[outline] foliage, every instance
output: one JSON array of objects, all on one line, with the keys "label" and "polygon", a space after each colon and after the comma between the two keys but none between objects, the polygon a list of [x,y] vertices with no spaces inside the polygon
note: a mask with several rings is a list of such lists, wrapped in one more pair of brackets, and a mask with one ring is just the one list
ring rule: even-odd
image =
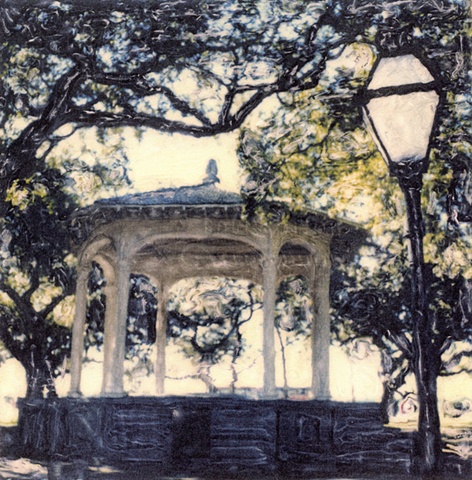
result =
[{"label": "foliage", "polygon": [[57,169],[47,169],[24,180],[16,180],[7,192],[6,202],[8,207],[2,220],[3,232],[3,247],[1,251],[0,274],[1,310],[2,319],[0,331],[0,338],[7,349],[25,368],[28,381],[28,395],[41,395],[46,384],[54,394],[52,377],[58,374],[69,347],[68,319],[61,318],[60,306],[75,291],[75,280],[74,259],[70,254],[68,233],[66,221],[76,204],[62,189],[64,178]]},{"label": "foliage", "polygon": [[312,306],[307,281],[301,277],[288,277],[281,282],[277,291],[277,296],[275,318],[276,327],[289,332],[293,332],[297,335],[307,335],[311,328],[312,314],[311,310]]},{"label": "foliage", "polygon": [[[410,290],[408,253],[404,239],[405,211],[400,190],[388,172],[364,127],[358,101],[377,53],[372,44],[375,28],[374,15],[363,25],[367,30],[343,50],[336,60],[328,61],[318,84],[313,89],[300,93],[279,95],[279,104],[254,126],[250,125],[241,133],[240,162],[250,172],[245,189],[247,214],[271,221],[271,213],[267,206],[274,201],[283,202],[293,209],[317,209],[334,216],[358,222],[371,231],[371,239],[350,265],[344,265],[335,258],[336,273],[332,282],[333,332],[337,341],[346,345],[357,339],[369,337],[383,352],[385,406],[411,370],[412,344],[409,305]],[[470,30],[467,10],[456,2],[432,4],[426,1],[421,9],[411,1],[386,8],[384,28],[393,26],[407,38],[409,47],[432,68],[445,93],[433,138],[430,169],[425,176],[422,201],[425,214],[425,253],[429,286],[428,298],[435,327],[435,347],[442,360],[441,375],[459,372],[470,352],[460,341],[471,342],[470,287],[472,258],[470,225],[462,223],[469,208],[470,189],[468,177],[471,165],[472,141],[470,135],[471,95],[467,37]]]},{"label": "foliage", "polygon": [[208,371],[212,366],[221,362],[229,361],[232,373],[231,388],[235,389],[235,384],[238,379],[237,360],[244,355],[251,346],[250,339],[243,336],[242,329],[243,325],[251,321],[255,312],[261,308],[261,291],[254,284],[243,281],[223,278],[205,279],[197,278],[187,282],[181,282],[180,288],[174,290],[174,294],[169,301],[167,319],[167,337],[173,341],[187,357],[192,358],[195,363],[200,365],[197,376],[208,385],[209,391],[215,391],[215,387]]},{"label": "foliage", "polygon": [[[156,289],[145,276],[132,274],[130,278],[130,284],[128,308],[127,331],[125,343],[126,348],[125,353],[127,360],[134,359],[145,364],[150,363],[151,349],[156,340],[156,314],[157,310]],[[91,348],[101,350],[104,339],[105,314],[107,301],[106,292],[106,281],[101,268],[97,263],[93,262],[88,281],[88,306],[86,316],[86,323],[84,347],[86,352]]]},{"label": "foliage", "polygon": [[[103,2],[92,4],[66,0],[21,3],[5,1],[0,8],[2,82],[0,86],[2,109],[0,117],[2,168],[5,189],[18,177],[29,177],[51,148],[72,135],[76,129],[130,127],[139,132],[144,128],[204,136],[236,130],[265,99],[276,93],[306,90],[319,86],[330,93],[330,85],[323,81],[327,62],[340,56],[347,46],[360,41],[371,41],[378,25],[387,14],[400,12],[403,17],[423,18],[421,26],[426,31],[443,28],[441,22],[458,19],[467,7],[462,2],[448,3],[444,0],[376,3],[360,0],[354,4],[349,0],[300,1],[274,0],[269,1],[227,0],[222,2],[185,0],[176,2]],[[456,37],[456,43],[461,42],[465,50],[465,37]],[[446,59],[450,62],[457,58],[449,51]],[[337,82],[346,89],[353,85]],[[346,108],[341,102],[339,110]]]},{"label": "foliage", "polygon": [[115,151],[120,149],[121,140],[120,136],[110,139],[99,139],[81,150],[81,161],[73,165],[74,151],[63,151],[60,162],[55,152],[49,152],[48,162],[28,177],[15,179],[6,192],[1,222],[2,232],[2,243],[0,263],[0,305],[2,320],[0,330],[0,338],[4,346],[25,368],[28,385],[27,396],[41,396],[45,388],[54,396],[55,391],[53,378],[67,370],[65,360],[69,350],[75,287],[75,259],[71,252],[71,240],[68,224],[71,213],[82,204],[84,190],[92,198],[127,182],[126,167],[113,158],[117,168],[111,170],[107,161],[99,165],[92,161],[87,161],[87,154],[101,147]]},{"label": "foliage", "polygon": [[[293,386],[291,380],[293,375],[298,373],[298,363],[290,362],[287,357],[292,349],[301,349],[308,353],[308,358],[311,363],[312,356],[311,345],[307,343],[311,338],[313,316],[312,305],[307,282],[303,277],[288,277],[281,282],[277,291],[277,297],[275,313],[275,330],[278,341],[278,345],[282,362],[283,388],[285,396],[288,397],[288,389]],[[307,360],[306,357],[301,360]]]},{"label": "foliage", "polygon": [[[255,314],[262,306],[262,293],[260,287],[245,281],[220,278],[198,278],[179,283],[175,288],[168,305],[167,326],[168,341],[179,348],[186,358],[191,359],[197,366],[197,377],[207,384],[210,391],[215,391],[216,387],[211,376],[212,366],[217,365],[229,364],[232,373],[230,387],[234,390],[239,379],[239,372],[253,367],[261,353],[254,350],[262,331],[256,331],[262,327],[255,320],[251,322]],[[306,283],[303,279],[290,277],[281,282],[277,294],[275,324],[281,354],[285,391],[289,388],[288,378],[296,366],[287,364],[286,353],[299,341],[305,341],[310,338],[312,314]],[[250,322],[250,327],[244,327]]]},{"label": "foliage", "polygon": [[[62,220],[79,200],[73,192],[98,195],[102,185],[117,184],[127,175],[124,168],[116,179],[105,178],[110,169],[104,168],[103,161],[121,167],[124,154],[120,138],[107,156],[88,163],[69,146],[92,130],[102,145],[110,140],[115,128],[130,127],[139,135],[144,128],[206,136],[238,129],[264,100],[278,93],[284,105],[281,130],[273,118],[267,123],[262,141],[247,130],[241,157],[252,176],[247,186],[248,213],[264,198],[291,199],[292,207],[301,208],[307,201],[332,213],[358,213],[357,205],[370,204],[379,222],[370,225],[384,253],[384,264],[393,268],[396,257],[404,262],[405,252],[396,240],[399,226],[397,192],[383,170],[379,177],[379,161],[359,124],[359,116],[353,107],[352,93],[363,84],[372,59],[369,48],[380,24],[388,20],[401,30],[409,41],[421,43],[426,59],[435,63],[446,95],[441,111],[425,198],[432,213],[427,216],[428,230],[445,234],[429,242],[428,261],[435,262],[433,273],[439,280],[468,276],[469,236],[459,221],[470,217],[470,110],[467,24],[468,6],[465,1],[429,0],[379,2],[339,0],[313,2],[228,0],[217,2],[183,0],[178,2],[86,2],[58,1],[16,2],[7,0],[0,5],[1,70],[0,101],[1,202],[6,218],[3,234],[6,267],[2,273],[5,319],[4,326],[13,323],[19,327],[28,315],[46,324],[57,306],[64,306],[73,283],[70,276],[73,262],[65,248],[67,237]],[[53,292],[50,304],[40,304],[39,286]],[[372,202],[365,185],[385,188],[373,190],[379,202]],[[19,306],[24,302],[37,304],[30,310]],[[351,204],[345,211],[335,197]],[[443,215],[449,209],[449,225]],[[290,93],[300,92],[293,101]],[[38,230],[30,228],[40,222]]]},{"label": "foliage", "polygon": [[153,345],[156,340],[156,314],[157,310],[156,289],[152,285],[147,278],[141,275],[132,275],[130,279],[131,288],[130,289],[130,295],[128,307],[128,325],[127,329],[128,333],[126,341],[127,351],[127,357],[131,358],[137,355],[136,349],[143,345]]}]

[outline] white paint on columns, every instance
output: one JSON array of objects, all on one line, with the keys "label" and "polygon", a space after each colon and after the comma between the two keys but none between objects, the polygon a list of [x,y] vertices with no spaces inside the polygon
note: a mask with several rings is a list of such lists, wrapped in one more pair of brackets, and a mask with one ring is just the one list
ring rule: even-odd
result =
[{"label": "white paint on columns", "polygon": [[165,392],[166,358],[166,324],[167,320],[166,316],[167,312],[166,305],[167,307],[167,296],[168,290],[162,283],[158,283],[157,301],[158,303],[157,307],[156,330],[156,347],[157,351],[156,358],[156,393],[162,396]]},{"label": "white paint on columns", "polygon": [[264,371],[263,380],[263,390],[264,396],[269,397],[274,396],[276,392],[275,371],[275,345],[274,330],[275,308],[278,273],[278,256],[280,247],[279,243],[274,238],[273,231],[269,231],[269,244],[263,258],[263,358]]},{"label": "white paint on columns", "polygon": [[114,353],[116,346],[116,339],[115,335],[117,316],[117,288],[115,276],[106,279],[105,296],[106,297],[105,312],[104,337],[104,342],[103,346],[104,352],[103,378],[102,383],[102,396],[108,396],[108,393],[113,392],[113,371]]},{"label": "white paint on columns", "polygon": [[123,382],[126,336],[128,312],[129,295],[130,285],[130,267],[127,257],[118,260],[117,271],[117,310],[116,335],[115,364],[113,365],[114,373],[114,377],[113,394],[120,395],[124,393]]},{"label": "white paint on columns", "polygon": [[118,258],[116,268],[116,283],[112,281],[110,285],[107,278],[106,297],[106,307],[104,341],[104,369],[102,389],[102,396],[111,397],[121,397],[126,395],[124,391],[123,382],[125,350],[126,331],[128,311],[130,267],[126,250],[122,249],[118,254]]},{"label": "white paint on columns", "polygon": [[320,258],[315,267],[314,272],[314,277],[312,283],[312,293],[314,313],[312,331],[312,388],[313,398],[321,400],[326,400],[330,398],[329,379],[329,358],[330,336],[330,318],[329,291],[331,263],[327,254],[324,258]]},{"label": "white paint on columns", "polygon": [[78,271],[76,291],[76,298],[74,320],[72,331],[71,366],[71,383],[69,396],[74,397],[81,396],[80,388],[82,364],[84,347],[84,336],[86,316],[87,300],[87,293],[88,269],[84,267],[79,267]]}]

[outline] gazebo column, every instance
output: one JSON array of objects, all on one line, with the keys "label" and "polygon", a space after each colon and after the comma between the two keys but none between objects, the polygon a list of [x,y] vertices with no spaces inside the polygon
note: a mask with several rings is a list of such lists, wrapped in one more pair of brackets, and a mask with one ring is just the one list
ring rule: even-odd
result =
[{"label": "gazebo column", "polygon": [[71,365],[71,383],[69,396],[74,397],[81,396],[80,388],[82,365],[84,346],[84,335],[86,318],[87,298],[88,268],[81,266],[78,270],[76,289],[76,298],[74,320],[72,330]]},{"label": "gazebo column", "polygon": [[168,288],[161,283],[158,283],[157,300],[156,331],[156,366],[155,364],[156,372],[155,371],[156,378],[156,393],[162,396],[165,392],[166,358],[166,336],[167,308],[166,310],[167,302]]},{"label": "gazebo column", "polygon": [[126,255],[120,254],[116,266],[116,283],[114,277],[110,282],[107,278],[106,297],[106,305],[104,339],[104,366],[102,390],[102,396],[111,397],[118,397],[125,396],[123,384],[126,331],[128,311],[130,267]]},{"label": "gazebo column", "polygon": [[312,388],[313,398],[323,400],[330,399],[329,380],[329,358],[330,336],[329,290],[331,263],[328,256],[316,263],[314,270],[314,276],[311,287],[314,312],[312,330]]},{"label": "gazebo column", "polygon": [[263,381],[263,390],[264,396],[274,396],[276,391],[275,372],[275,350],[274,329],[275,325],[274,321],[278,274],[278,249],[275,245],[271,244],[269,251],[264,254],[263,263],[263,359],[264,370]]}]

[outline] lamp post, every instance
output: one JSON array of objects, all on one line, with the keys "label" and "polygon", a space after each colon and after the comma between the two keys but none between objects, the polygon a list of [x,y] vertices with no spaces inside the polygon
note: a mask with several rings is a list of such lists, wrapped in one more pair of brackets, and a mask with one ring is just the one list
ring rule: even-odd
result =
[{"label": "lamp post", "polygon": [[423,247],[424,229],[421,208],[422,175],[427,171],[430,142],[440,97],[436,81],[431,73],[418,57],[412,53],[390,50],[379,56],[373,68],[365,90],[362,109],[364,118],[377,146],[388,166],[391,174],[397,178],[406,202],[411,273],[411,312],[413,323],[413,369],[416,379],[419,408],[418,428],[415,438],[413,454],[413,468],[416,473],[425,474],[439,469],[441,456],[441,440],[437,398],[437,378],[440,362],[439,353],[434,345],[434,330],[428,308]]}]

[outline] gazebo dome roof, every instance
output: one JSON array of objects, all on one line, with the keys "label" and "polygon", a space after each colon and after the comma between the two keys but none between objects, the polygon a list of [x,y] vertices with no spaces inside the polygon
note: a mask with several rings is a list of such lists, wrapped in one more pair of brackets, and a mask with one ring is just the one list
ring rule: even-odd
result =
[{"label": "gazebo dome roof", "polygon": [[184,186],[176,188],[165,188],[150,192],[130,194],[120,197],[100,200],[95,204],[118,205],[150,205],[154,206],[163,205],[233,205],[243,203],[241,196],[237,193],[221,190],[216,185],[219,181],[217,174],[217,166],[215,160],[210,160],[206,171],[207,175],[200,185]]},{"label": "gazebo dome roof", "polygon": [[165,188],[150,192],[130,194],[124,196],[100,200],[95,203],[98,205],[151,205],[155,206],[160,205],[227,205],[242,204],[242,197],[237,193],[220,190],[214,183],[203,183],[195,186],[186,186],[175,188]]},{"label": "gazebo dome roof", "polygon": [[[179,220],[201,219],[205,218],[219,220],[229,219],[241,221],[244,210],[244,200],[238,193],[225,191],[218,188],[217,166],[215,160],[210,160],[206,170],[207,175],[199,185],[174,188],[165,188],[149,192],[132,194],[100,200],[75,212],[72,216],[70,225],[74,243],[77,248],[95,231],[104,225],[119,221],[160,220],[181,219]],[[313,231],[322,232],[332,237],[332,249],[343,257],[351,255],[365,240],[367,235],[365,230],[356,224],[331,218],[325,214],[314,210],[307,210],[303,212],[290,212],[287,205],[276,202],[267,205],[274,217],[284,218],[292,225],[304,226]]]}]

